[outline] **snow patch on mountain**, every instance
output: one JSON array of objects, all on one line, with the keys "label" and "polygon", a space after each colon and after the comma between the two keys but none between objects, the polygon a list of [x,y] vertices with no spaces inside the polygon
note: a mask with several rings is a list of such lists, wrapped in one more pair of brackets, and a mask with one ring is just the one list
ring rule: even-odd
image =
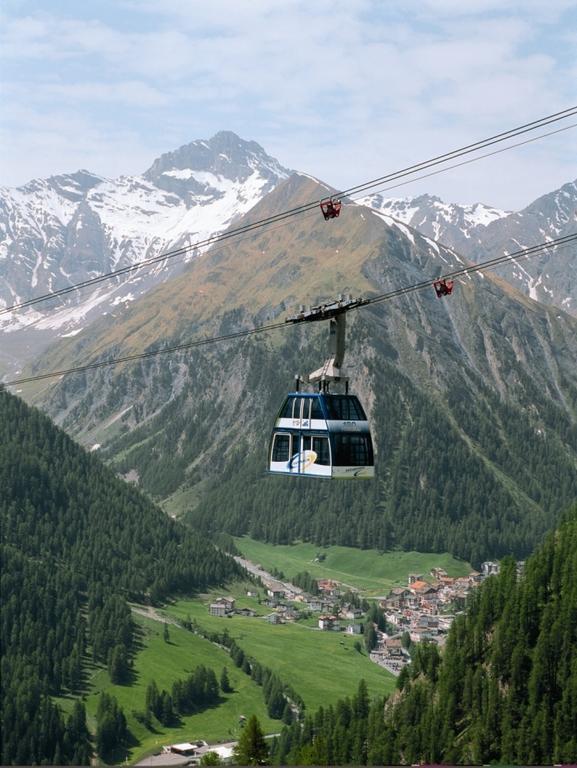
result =
[{"label": "snow patch on mountain", "polygon": [[406,224],[418,229],[428,223],[431,231],[425,233],[438,239],[447,225],[456,225],[460,227],[465,237],[470,237],[470,230],[477,226],[486,226],[493,221],[508,216],[509,212],[479,203],[465,204],[444,203],[440,198],[428,195],[423,195],[416,198],[385,198],[382,194],[378,193],[358,199],[357,203],[390,215]]},{"label": "snow patch on mountain", "polygon": [[[519,212],[508,212],[480,203],[462,205],[444,202],[437,197],[425,194],[415,198],[386,198],[381,194],[368,195],[356,202],[405,224],[461,254],[475,263],[526,248],[574,232],[577,224],[577,181],[572,181],[557,190],[543,196]],[[559,306],[572,313],[577,312],[577,272],[574,268],[576,249],[575,245],[564,248],[552,248],[526,259],[512,261],[496,268],[495,272],[535,300]]]},{"label": "snow patch on mountain", "polygon": [[172,259],[162,259],[150,268],[131,271],[121,278],[101,284],[89,292],[73,292],[57,302],[39,304],[33,308],[0,316],[0,330],[13,333],[30,329],[70,334],[78,326],[103,314],[103,310],[124,305],[182,270],[184,264],[209,246],[189,247],[214,237],[247,212],[290,173],[255,142],[247,142],[230,132],[221,132],[209,140],[195,141],[157,159],[143,175],[105,179],[85,171],[33,181],[18,189],[0,189],[0,307],[10,306],[38,295],[51,292],[183,247],[191,250]]}]

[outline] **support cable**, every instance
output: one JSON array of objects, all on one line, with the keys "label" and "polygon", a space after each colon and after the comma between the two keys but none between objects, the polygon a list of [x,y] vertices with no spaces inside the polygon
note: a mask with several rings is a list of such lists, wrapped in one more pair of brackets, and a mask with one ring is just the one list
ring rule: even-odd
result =
[{"label": "support cable", "polygon": [[[99,361],[66,369],[26,377],[5,382],[3,386],[13,386],[53,378],[133,361],[200,347],[215,343],[234,340],[289,327],[289,324],[299,324],[308,320],[304,316],[302,320],[291,318],[287,321],[279,322],[218,336],[200,339],[164,348]],[[455,270],[432,280],[431,279],[375,296],[365,300],[358,300],[358,307],[379,303],[431,287],[435,280],[447,280],[494,268],[505,263],[536,255],[551,248],[562,248],[577,242],[577,232],[571,234],[479,263]]]}]

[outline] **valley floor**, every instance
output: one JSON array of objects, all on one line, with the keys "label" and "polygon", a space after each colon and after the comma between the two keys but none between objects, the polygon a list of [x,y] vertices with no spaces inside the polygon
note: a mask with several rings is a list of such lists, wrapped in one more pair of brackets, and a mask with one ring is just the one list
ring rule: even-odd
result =
[{"label": "valley floor", "polygon": [[[133,605],[133,615],[138,625],[140,647],[135,657],[133,681],[126,685],[112,685],[107,670],[97,666],[93,670],[85,699],[90,725],[94,727],[99,698],[104,691],[115,696],[126,715],[134,742],[122,757],[132,763],[161,750],[165,744],[201,739],[212,743],[236,740],[240,734],[242,718],[257,715],[266,734],[278,733],[283,723],[268,716],[262,688],[236,666],[226,650],[201,636],[205,632],[227,632],[247,654],[272,670],[302,697],[309,712],[354,693],[361,678],[365,678],[371,696],[384,695],[392,691],[395,683],[393,675],[370,660],[360,637],[339,632],[323,632],[318,629],[318,614],[300,621],[275,624],[269,622],[271,611],[266,591],[251,582],[239,582],[197,597],[178,599],[161,609]],[[468,566],[446,555],[395,552],[384,554],[341,547],[331,547],[321,551],[309,544],[277,547],[242,538],[236,544],[254,567],[283,570],[287,579],[306,569],[317,578],[332,578],[367,595],[383,594],[394,584],[405,582],[409,572],[425,572],[433,566],[441,566],[456,574],[467,572]],[[153,718],[152,730],[145,726],[140,715],[145,711],[146,687],[154,680],[160,689],[170,690],[174,681],[185,678],[200,664],[212,668],[219,680],[223,667],[227,668],[233,692],[221,695],[219,704],[200,713],[182,717],[176,727],[164,727]],[[209,612],[210,606],[220,597],[233,597],[236,607],[254,615],[213,616]],[[192,622],[197,632],[184,629],[181,622]],[[71,700],[63,699],[63,709],[71,708]],[[168,643],[164,638],[165,624],[169,634]]]},{"label": "valley floor", "polygon": [[332,579],[340,582],[346,587],[357,589],[366,597],[385,595],[392,587],[406,584],[409,573],[428,575],[432,568],[443,568],[449,576],[465,576],[471,571],[471,565],[446,553],[428,553],[397,551],[380,552],[376,550],[362,550],[351,547],[333,546],[322,548],[310,543],[301,543],[289,545],[274,545],[245,537],[235,537],[235,544],[244,557],[268,571],[275,570],[282,571],[288,580],[303,571],[308,571],[315,579]]}]

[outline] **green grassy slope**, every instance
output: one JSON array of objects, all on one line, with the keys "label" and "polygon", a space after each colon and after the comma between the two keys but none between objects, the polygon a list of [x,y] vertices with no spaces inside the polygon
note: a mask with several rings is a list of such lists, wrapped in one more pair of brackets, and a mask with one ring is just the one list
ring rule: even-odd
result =
[{"label": "green grassy slope", "polygon": [[215,598],[206,596],[203,602],[196,600],[180,600],[166,610],[171,614],[184,619],[188,614],[205,629],[222,632],[226,628],[231,636],[235,638],[244,651],[275,671],[302,696],[309,711],[335,702],[340,698],[354,693],[361,678],[365,678],[371,695],[384,695],[394,689],[394,678],[387,672],[369,660],[364,649],[362,654],[354,649],[354,643],[361,638],[334,632],[322,632],[314,627],[292,623],[274,626],[267,623],[263,617],[248,618],[244,617],[221,618],[208,615],[208,603]]},{"label": "green grassy slope", "polygon": [[[396,551],[382,553],[375,550],[362,550],[348,547],[336,546],[322,548],[309,543],[302,543],[291,545],[274,545],[244,537],[238,537],[234,539],[238,548],[246,558],[268,570],[275,568],[281,571],[289,578],[302,571],[307,571],[317,578],[331,578],[352,586],[370,595],[383,595],[394,585],[405,584],[409,573],[418,573],[427,575],[434,566],[444,568],[450,576],[465,576],[471,569],[470,565],[446,553],[442,554]],[[325,554],[325,559],[321,562],[314,562],[318,553]]]},{"label": "green grassy slope", "polygon": [[[271,720],[267,715],[261,688],[233,664],[228,654],[205,639],[173,625],[169,626],[170,643],[163,641],[163,623],[139,616],[134,616],[142,631],[142,648],[135,657],[135,681],[130,685],[113,685],[105,669],[99,668],[92,674],[86,705],[90,728],[96,728],[95,716],[101,692],[106,692],[116,697],[127,718],[129,728],[137,742],[130,751],[129,762],[136,762],[144,755],[160,749],[162,745],[194,739],[204,739],[211,742],[239,737],[239,716],[256,714],[267,734],[279,732],[279,721]],[[154,679],[160,689],[170,689],[174,680],[186,678],[193,669],[202,664],[213,669],[219,680],[223,666],[227,667],[234,692],[221,695],[222,704],[194,715],[183,717],[179,727],[165,728],[154,721],[155,732],[151,732],[134,717],[134,713],[145,709],[146,687]],[[65,708],[71,707],[71,699],[58,701]]]},{"label": "green grassy slope", "polygon": [[[134,679],[131,685],[115,685],[110,682],[108,672],[100,666],[93,666],[85,699],[90,728],[96,728],[95,716],[100,695],[106,692],[116,697],[125,714],[135,742],[130,749],[128,759],[132,763],[170,743],[201,738],[211,742],[236,738],[239,734],[239,715],[257,714],[266,733],[277,733],[283,724],[268,717],[261,688],[235,666],[227,652],[201,637],[174,625],[169,625],[170,643],[163,641],[163,623],[135,614],[140,631],[141,648],[135,656]],[[273,670],[302,696],[309,711],[354,693],[361,678],[366,679],[371,695],[382,695],[393,690],[395,678],[369,660],[365,651],[361,654],[354,649],[355,637],[318,631],[315,622],[272,626],[263,619],[270,609],[246,595],[246,588],[255,586],[238,582],[226,589],[195,599],[180,599],[158,613],[182,619],[190,616],[204,629],[218,631],[228,630],[245,652]],[[221,695],[221,705],[181,719],[179,727],[166,728],[154,721],[154,731],[149,731],[134,715],[144,710],[147,685],[153,680],[162,688],[169,690],[175,680],[184,678],[199,664],[212,668],[219,679],[222,668],[226,665],[234,692]],[[233,594],[239,607],[251,607],[259,613],[256,618],[236,617],[225,619],[208,615],[208,605],[218,594]],[[66,712],[72,709],[73,698],[61,698],[57,700]]]}]

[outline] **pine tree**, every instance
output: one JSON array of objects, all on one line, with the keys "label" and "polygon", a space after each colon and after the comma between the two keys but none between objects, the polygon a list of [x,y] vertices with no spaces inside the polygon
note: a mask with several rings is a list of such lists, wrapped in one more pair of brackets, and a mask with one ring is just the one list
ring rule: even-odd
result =
[{"label": "pine tree", "polygon": [[364,640],[366,649],[369,653],[376,647],[378,638],[372,621],[369,620],[365,623],[364,628]]},{"label": "pine tree", "polygon": [[116,645],[109,652],[108,670],[111,682],[115,684],[120,684],[126,681],[128,674],[128,662],[125,647],[121,645]]},{"label": "pine tree", "polygon": [[229,678],[227,668],[223,667],[221,674],[220,681],[220,688],[223,693],[229,693],[233,691]]},{"label": "pine tree", "polygon": [[293,716],[293,712],[290,703],[287,701],[285,704],[282,715],[282,722],[287,725],[290,725],[293,721],[294,717]]},{"label": "pine tree", "polygon": [[269,765],[269,751],[259,722],[256,716],[252,715],[246,724],[242,732],[233,754],[235,762],[240,765]]},{"label": "pine tree", "polygon": [[150,712],[159,719],[161,710],[159,688],[154,680],[148,684],[146,691],[146,710]]},{"label": "pine tree", "polygon": [[352,705],[353,712],[357,719],[363,719],[368,717],[369,709],[369,698],[367,685],[365,680],[361,679],[358,686],[357,693],[353,700]]}]

